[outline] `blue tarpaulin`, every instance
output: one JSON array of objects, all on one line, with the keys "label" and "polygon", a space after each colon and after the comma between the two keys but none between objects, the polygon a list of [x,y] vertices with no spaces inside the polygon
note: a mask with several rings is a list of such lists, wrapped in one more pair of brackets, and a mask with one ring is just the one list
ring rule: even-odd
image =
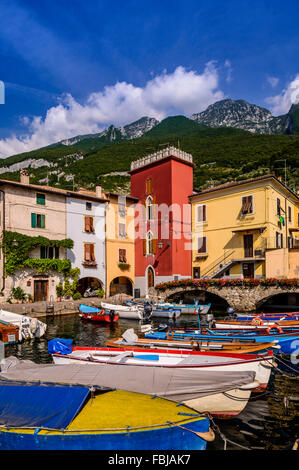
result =
[{"label": "blue tarpaulin", "polygon": [[72,351],[72,339],[68,339],[56,338],[54,339],[49,341],[48,344],[48,351],[50,354],[57,353],[66,354],[70,354]]},{"label": "blue tarpaulin", "polygon": [[57,386],[42,386],[20,385],[0,385],[0,425],[6,425],[10,427],[27,427],[61,429],[66,428],[80,410],[89,393],[89,387]]}]

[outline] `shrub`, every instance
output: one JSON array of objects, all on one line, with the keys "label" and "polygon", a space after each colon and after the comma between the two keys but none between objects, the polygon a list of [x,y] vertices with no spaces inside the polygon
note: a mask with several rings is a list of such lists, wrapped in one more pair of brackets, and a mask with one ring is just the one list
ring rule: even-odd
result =
[{"label": "shrub", "polygon": [[12,297],[16,300],[25,300],[26,296],[26,295],[22,288],[20,287],[15,287],[17,288],[13,288],[11,292]]},{"label": "shrub", "polygon": [[101,298],[105,296],[105,291],[103,289],[99,289],[96,291],[96,295]]},{"label": "shrub", "polygon": [[78,300],[82,298],[82,296],[79,292],[75,292],[73,295],[73,300]]}]

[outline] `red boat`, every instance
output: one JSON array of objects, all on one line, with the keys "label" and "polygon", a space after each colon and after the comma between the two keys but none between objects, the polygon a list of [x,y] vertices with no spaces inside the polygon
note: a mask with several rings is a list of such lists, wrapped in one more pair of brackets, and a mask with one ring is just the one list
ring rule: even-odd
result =
[{"label": "red boat", "polygon": [[116,312],[112,310],[108,311],[103,309],[99,309],[84,305],[80,305],[79,308],[80,313],[79,314],[80,317],[85,320],[97,322],[113,323],[115,322],[119,319],[119,315],[115,313]]}]

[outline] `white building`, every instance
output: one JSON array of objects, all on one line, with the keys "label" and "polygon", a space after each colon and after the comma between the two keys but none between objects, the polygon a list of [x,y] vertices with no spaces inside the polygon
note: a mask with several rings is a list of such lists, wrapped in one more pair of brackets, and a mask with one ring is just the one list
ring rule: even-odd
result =
[{"label": "white building", "polygon": [[75,193],[71,193],[66,199],[66,208],[67,238],[71,238],[74,243],[73,249],[67,251],[67,256],[70,260],[72,264],[72,268],[80,268],[79,285],[78,290],[82,295],[86,289],[90,287],[101,288],[106,291],[106,264],[105,241],[105,209],[108,201],[102,193],[101,187],[98,186],[95,192],[82,189]]}]

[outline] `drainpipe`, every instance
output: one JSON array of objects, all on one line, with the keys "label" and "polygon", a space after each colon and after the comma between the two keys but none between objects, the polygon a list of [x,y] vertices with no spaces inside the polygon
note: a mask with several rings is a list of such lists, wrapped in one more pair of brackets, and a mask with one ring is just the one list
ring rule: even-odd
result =
[{"label": "drainpipe", "polygon": [[[3,268],[2,281],[2,286],[1,290],[2,294],[5,288],[5,250],[3,248],[3,263],[2,270]],[[0,193],[2,193],[3,201],[3,223],[2,234],[4,234],[5,228],[5,216],[6,218],[5,209],[5,192],[2,190],[0,190]]]}]

